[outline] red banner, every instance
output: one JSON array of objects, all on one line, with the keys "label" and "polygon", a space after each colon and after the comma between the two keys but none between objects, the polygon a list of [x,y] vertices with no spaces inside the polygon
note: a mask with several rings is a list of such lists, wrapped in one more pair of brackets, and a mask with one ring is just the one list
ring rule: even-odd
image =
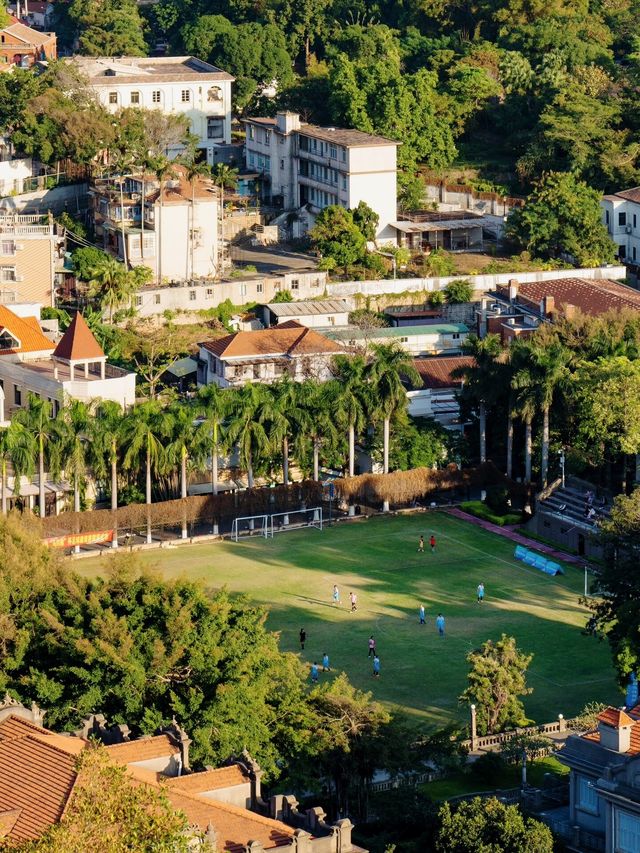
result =
[{"label": "red banner", "polygon": [[100,544],[113,542],[114,532],[113,528],[108,530],[98,531],[75,534],[68,534],[63,536],[46,538],[42,542],[50,547],[56,547],[65,548],[79,545]]}]

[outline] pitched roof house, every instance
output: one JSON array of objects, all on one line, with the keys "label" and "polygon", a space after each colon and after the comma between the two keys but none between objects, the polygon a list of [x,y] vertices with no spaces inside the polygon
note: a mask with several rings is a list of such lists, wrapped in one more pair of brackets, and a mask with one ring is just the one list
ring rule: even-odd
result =
[{"label": "pitched roof house", "polygon": [[29,67],[38,61],[56,59],[57,55],[56,34],[40,32],[25,25],[10,15],[10,22],[0,30],[2,37],[0,45],[0,65],[18,65],[22,67]]},{"label": "pitched roof house", "polygon": [[414,417],[431,417],[447,429],[461,430],[464,425],[460,423],[460,407],[456,394],[463,381],[452,376],[453,372],[458,368],[470,366],[475,362],[471,356],[455,355],[413,360],[422,381],[422,387],[406,390],[409,403],[409,414]]}]

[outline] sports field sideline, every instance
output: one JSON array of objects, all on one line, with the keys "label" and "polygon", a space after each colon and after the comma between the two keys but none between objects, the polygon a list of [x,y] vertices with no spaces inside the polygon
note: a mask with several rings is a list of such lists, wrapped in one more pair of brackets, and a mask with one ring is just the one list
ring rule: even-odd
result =
[{"label": "sports field sideline", "polygon": [[[328,652],[333,672],[345,670],[353,683],[388,704],[400,706],[435,723],[446,723],[466,715],[456,699],[466,685],[466,654],[486,639],[497,639],[502,632],[515,636],[521,649],[534,655],[527,682],[535,691],[524,700],[528,715],[538,722],[552,721],[560,712],[568,717],[578,712],[587,701],[619,702],[607,643],[581,634],[586,612],[577,602],[583,588],[583,573],[568,565],[565,576],[550,577],[513,559],[513,543],[442,512],[345,522],[321,531],[313,528],[276,534],[273,539],[249,538],[141,553],[141,559],[157,566],[166,577],[202,578],[211,588],[226,585],[231,592],[241,592],[270,608],[269,627],[280,632],[282,649],[299,652],[299,631],[302,626],[308,635],[302,659],[310,664]],[[374,680],[366,649],[369,635],[374,634],[381,663],[381,677]],[[83,574],[99,574],[104,557],[76,564]],[[439,637],[434,624],[439,611],[446,619],[446,638]],[[339,585],[342,607],[332,606],[332,584]],[[476,602],[476,587],[482,581],[485,586],[485,603]],[[358,612],[349,613],[349,592],[358,596]],[[425,603],[427,625],[418,624],[419,603]],[[425,554],[418,553],[419,535],[425,535]],[[432,555],[428,540],[433,532],[438,544]]]}]

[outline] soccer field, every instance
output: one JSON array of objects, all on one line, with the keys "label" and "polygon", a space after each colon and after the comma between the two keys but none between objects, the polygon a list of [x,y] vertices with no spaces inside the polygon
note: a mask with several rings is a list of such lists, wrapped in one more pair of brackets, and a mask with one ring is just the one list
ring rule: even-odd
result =
[{"label": "soccer field", "polygon": [[[397,705],[438,725],[466,717],[456,699],[466,685],[467,653],[486,639],[497,639],[502,632],[515,636],[521,649],[534,655],[527,679],[534,692],[524,700],[527,714],[538,722],[552,721],[560,712],[569,718],[591,700],[620,703],[607,644],[581,634],[586,612],[577,602],[584,585],[582,570],[568,565],[565,575],[555,578],[513,560],[513,543],[439,511],[434,513],[369,519],[322,530],[310,529],[277,534],[274,539],[252,538],[145,552],[140,557],[160,568],[165,577],[201,578],[210,587],[226,586],[231,592],[242,592],[269,608],[269,627],[281,635],[281,649],[299,652],[299,628],[307,630],[307,644],[301,658],[310,663],[328,652],[333,672],[344,670],[354,684],[391,706]],[[381,662],[381,677],[374,680],[366,644],[373,633]],[[103,559],[78,562],[74,567],[84,574],[99,574]],[[446,619],[446,638],[439,638],[434,624],[439,611]],[[338,583],[343,606],[332,606],[332,584]],[[476,587],[481,580],[485,585],[485,603],[476,603]],[[358,594],[358,612],[349,613],[349,592]],[[419,603],[425,603],[427,625],[418,624]],[[426,536],[425,553],[417,553],[419,534]],[[431,554],[428,539],[433,532],[437,540],[436,552]]]}]

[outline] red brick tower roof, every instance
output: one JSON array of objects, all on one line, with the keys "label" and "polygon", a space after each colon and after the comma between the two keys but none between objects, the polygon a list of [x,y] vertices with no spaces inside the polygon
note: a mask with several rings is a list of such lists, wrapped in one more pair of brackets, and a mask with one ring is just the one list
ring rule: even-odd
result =
[{"label": "red brick tower roof", "polygon": [[77,312],[67,330],[58,344],[54,352],[54,357],[66,360],[77,360],[100,359],[106,356],[80,312]]}]

